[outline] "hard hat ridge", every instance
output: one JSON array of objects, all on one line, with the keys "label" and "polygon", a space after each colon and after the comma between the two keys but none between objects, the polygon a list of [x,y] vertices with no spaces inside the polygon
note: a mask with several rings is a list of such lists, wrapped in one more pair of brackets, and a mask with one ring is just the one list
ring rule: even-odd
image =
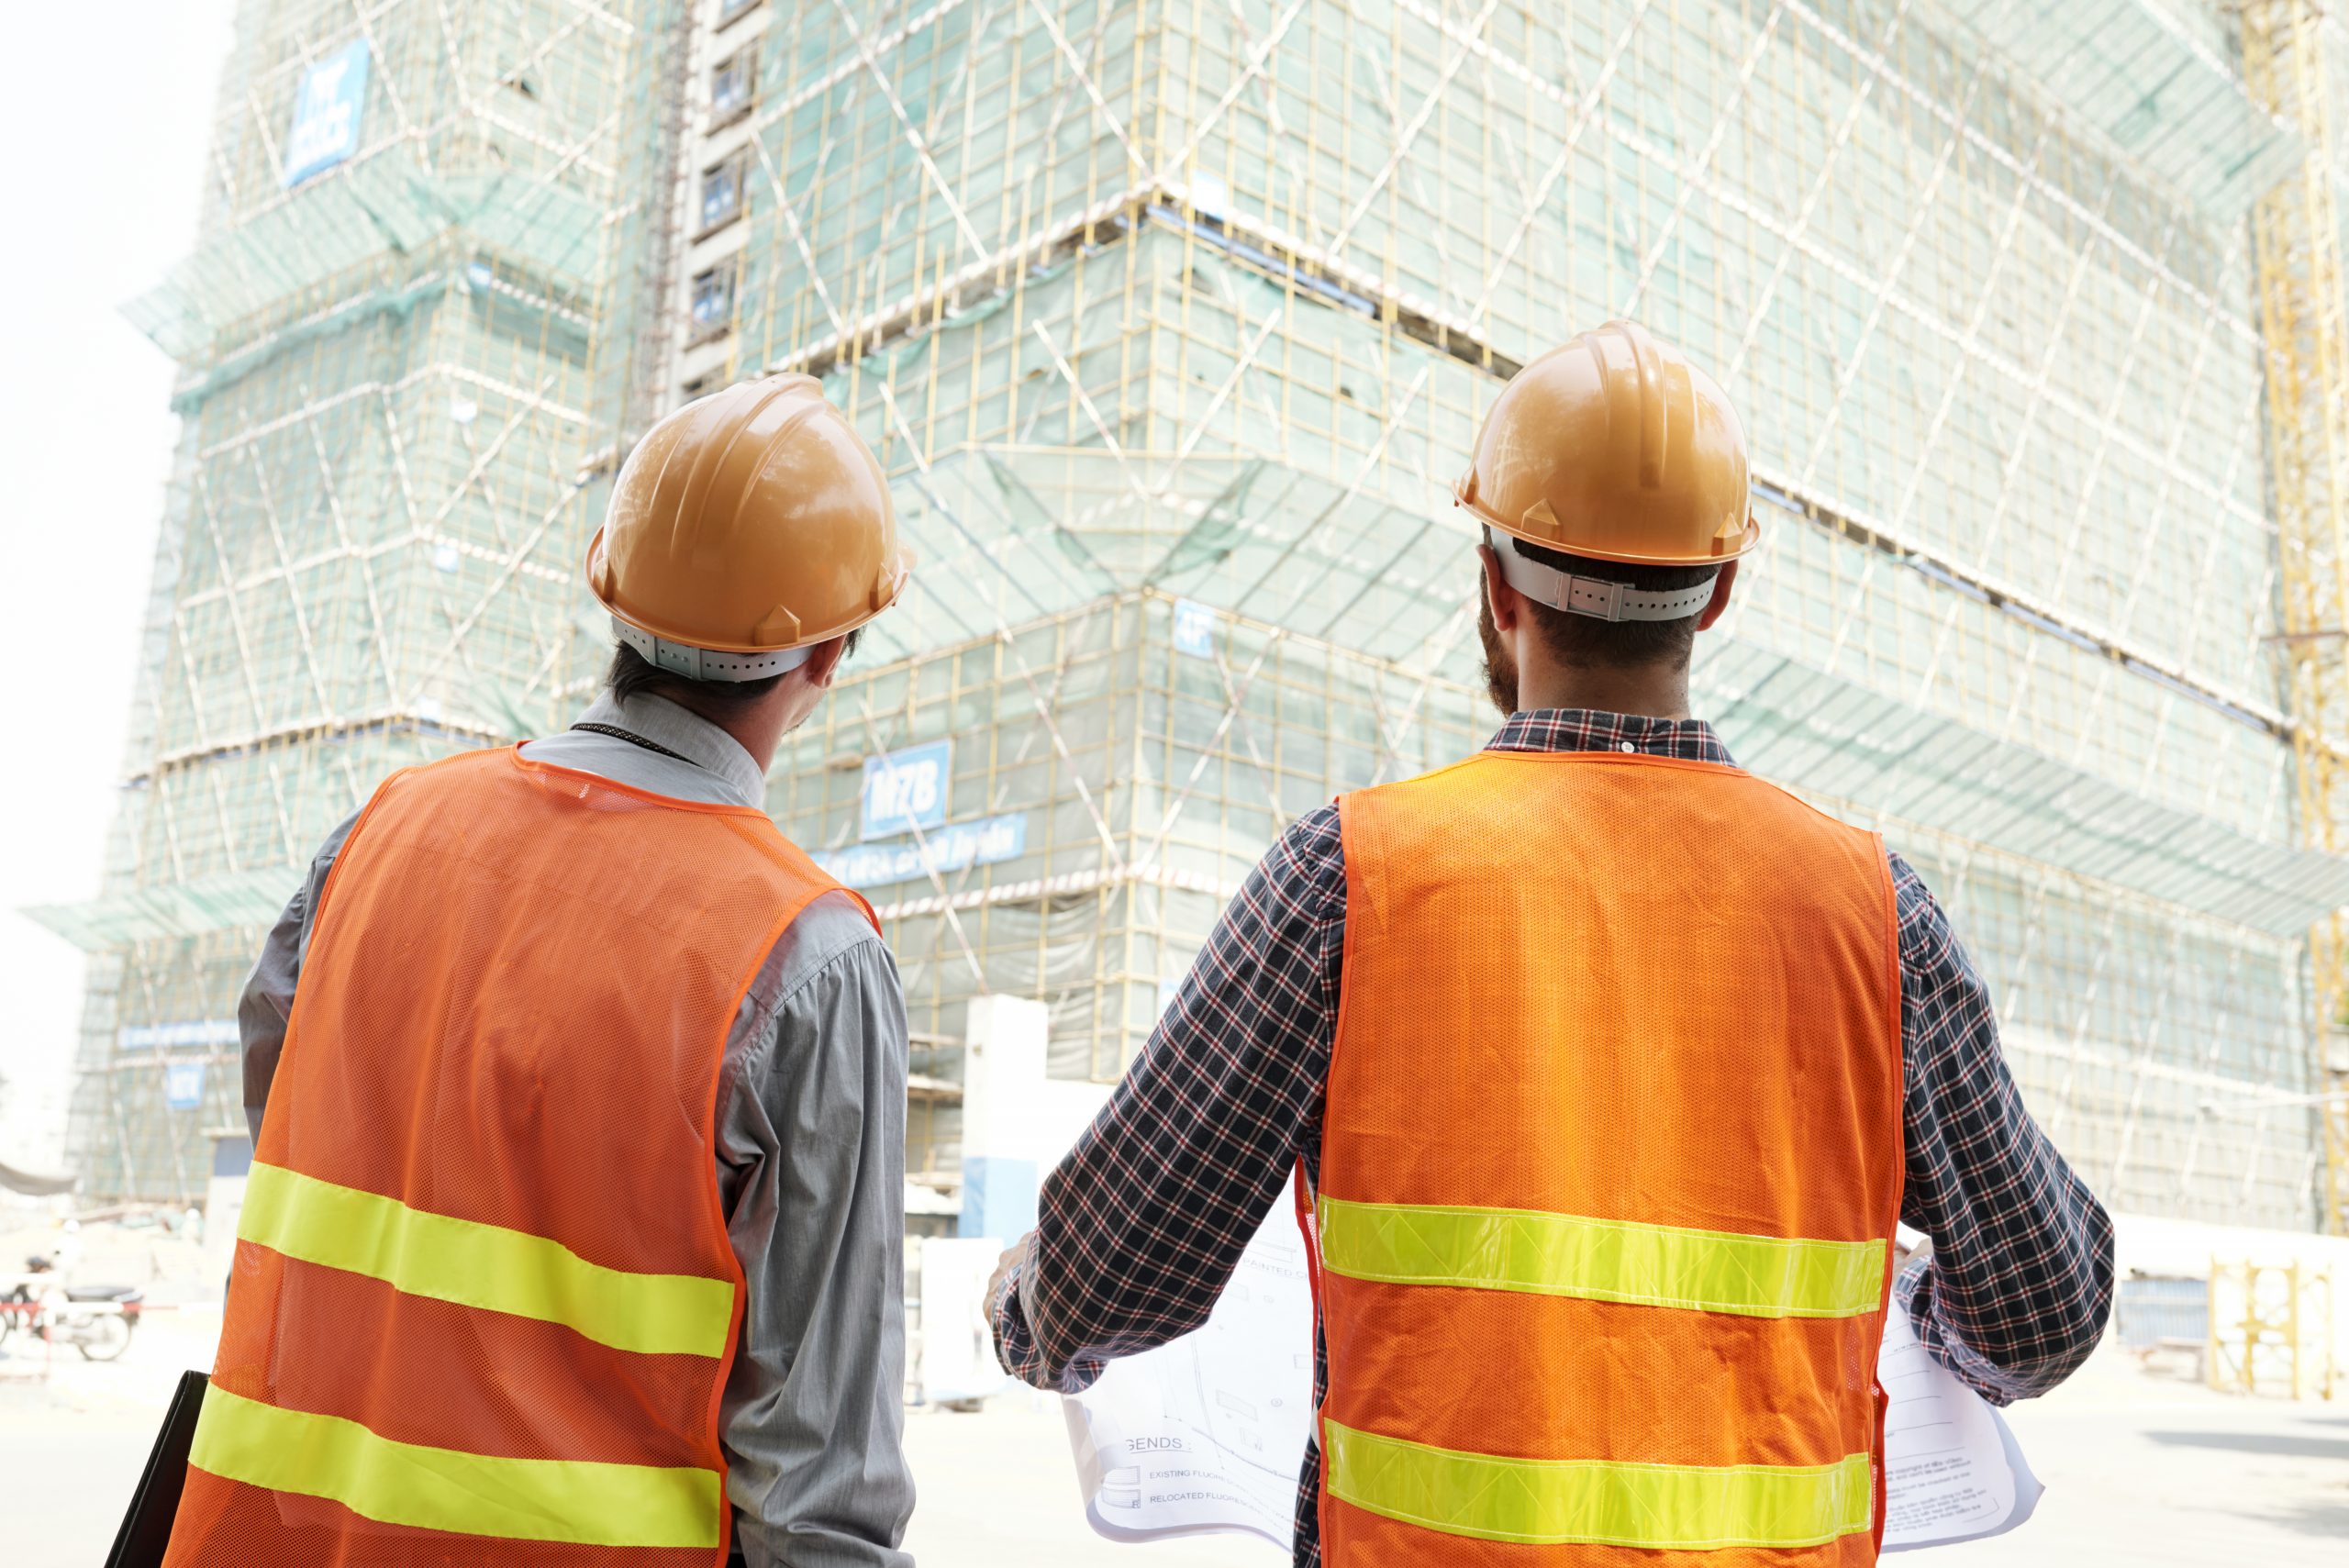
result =
[{"label": "hard hat ridge", "polygon": [[[1687,366],[1666,367],[1657,343],[1628,321],[1620,321],[1599,329],[1622,340],[1629,349],[1635,378],[1634,385],[1621,389],[1632,394],[1640,439],[1638,480],[1642,489],[1659,490],[1664,485],[1667,439],[1675,405],[1674,391],[1687,393]],[[1675,367],[1683,372],[1676,387],[1669,380],[1668,370]]]},{"label": "hard hat ridge", "polygon": [[[731,459],[736,448],[755,434],[763,436],[751,463],[752,473],[763,472],[800,425],[821,411],[829,411],[829,405],[821,399],[819,385],[812,377],[800,376],[788,379],[805,383],[808,389],[817,393],[815,399],[795,401],[771,431],[760,432],[757,424],[780,395],[767,397],[754,414],[752,419],[737,431],[719,458],[721,464]],[[729,520],[729,527],[740,527],[742,512],[752,504],[757,490],[746,483],[741,488]]]}]

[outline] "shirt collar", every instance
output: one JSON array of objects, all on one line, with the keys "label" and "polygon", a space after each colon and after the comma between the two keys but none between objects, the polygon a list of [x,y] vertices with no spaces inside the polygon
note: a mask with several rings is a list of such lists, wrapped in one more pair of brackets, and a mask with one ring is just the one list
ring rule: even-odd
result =
[{"label": "shirt collar", "polygon": [[1626,751],[1734,767],[1734,760],[1709,724],[1698,719],[1668,719],[1582,709],[1550,708],[1519,711],[1511,715],[1487,744],[1486,750],[1508,751]]},{"label": "shirt collar", "polygon": [[763,772],[744,748],[721,727],[665,698],[642,693],[619,702],[607,688],[580,717],[580,722],[602,724],[620,728],[677,754],[685,761],[717,776],[743,806],[763,810],[765,792]]}]

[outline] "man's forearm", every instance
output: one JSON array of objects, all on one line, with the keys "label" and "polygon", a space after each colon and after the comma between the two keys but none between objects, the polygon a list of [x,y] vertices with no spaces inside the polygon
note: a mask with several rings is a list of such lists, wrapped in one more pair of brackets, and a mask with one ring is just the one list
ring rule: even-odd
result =
[{"label": "man's forearm", "polygon": [[[2019,1226],[2011,1210],[1986,1224],[1952,1221],[1943,1229],[1962,1240],[1946,1250],[1942,1243],[1904,1268],[1895,1286],[1923,1345],[1941,1362],[1995,1404],[2044,1395],[2079,1369],[2099,1342],[2110,1307],[2113,1278],[2112,1226],[2103,1207],[2075,1181],[2062,1202],[2043,1203]],[[2029,1240],[2002,1247],[1993,1236],[2000,1229]]]},{"label": "man's forearm", "polygon": [[995,1335],[998,1360],[1008,1373],[1046,1392],[1081,1393],[1097,1379],[1103,1364],[1097,1358],[1085,1358],[1079,1363],[1055,1365],[1043,1352],[1033,1327],[1032,1283],[1035,1232],[1031,1231],[1005,1252],[985,1298],[985,1313]]},{"label": "man's forearm", "polygon": [[[1130,1146],[1135,1128],[1155,1115],[1146,1084],[1139,1094],[1122,1088],[1070,1156],[1049,1176],[1040,1195],[1040,1222],[1002,1273],[989,1306],[998,1358],[1008,1373],[1040,1389],[1074,1394],[1092,1385],[1110,1360],[1143,1352],[1203,1325],[1286,1171],[1281,1157],[1230,1150],[1203,1183],[1215,1195],[1165,1191],[1140,1172],[1110,1172],[1111,1151]],[[1200,1168],[1187,1164],[1162,1178],[1170,1187]],[[1088,1207],[1086,1195],[1112,1195]],[[1220,1210],[1214,1198],[1224,1197],[1235,1207]],[[1269,1183],[1263,1203],[1252,1195]]]},{"label": "man's forearm", "polygon": [[1908,1180],[1902,1218],[1932,1239],[1932,1253],[1906,1266],[1895,1287],[1930,1354],[1996,1403],[2047,1393],[2085,1362],[2101,1336],[2112,1293],[2112,1231],[2109,1216],[2028,1112],[2004,1061],[1988,989],[1915,873],[1894,862],[1901,919],[1904,1049],[1909,1071],[1905,1105]]},{"label": "man's forearm", "polygon": [[1201,1325],[1319,1125],[1335,1013],[1334,970],[1344,875],[1335,812],[1324,808],[1295,823],[1241,886],[1135,1063],[1074,1150],[1047,1177],[1039,1194],[1039,1221],[1028,1257],[1008,1272],[991,1316],[1001,1363],[1036,1387],[1073,1392],[1088,1385],[1108,1359],[1150,1350]]}]

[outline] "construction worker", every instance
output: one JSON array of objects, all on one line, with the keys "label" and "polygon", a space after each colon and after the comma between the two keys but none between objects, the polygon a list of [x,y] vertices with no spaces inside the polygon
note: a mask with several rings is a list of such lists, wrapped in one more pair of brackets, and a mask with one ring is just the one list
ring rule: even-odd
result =
[{"label": "construction worker", "polygon": [[[1618,321],[1527,364],[1495,399],[1454,499],[1477,526],[1486,678],[1505,724],[1481,754],[1427,776],[1353,792],[1292,825],[1243,884],[1130,1073],[1041,1192],[1039,1228],[1004,1255],[987,1302],[1004,1366],[1041,1388],[1081,1389],[1109,1359],[1150,1349],[1200,1325],[1293,1167],[1316,1262],[1318,1426],[1299,1488],[1295,1562],[1353,1568],[1460,1564],[1858,1564],[1875,1561],[1883,1524],[1881,1396],[1872,1374],[1890,1299],[1902,1302],[1930,1353],[1995,1402],[2045,1392],[2083,1362],[2103,1328],[2112,1277],[2110,1220],[2025,1112],[1999,1053],[1992,1000],[1923,884],[1883,842],[1741,771],[1687,698],[1692,642],[1728,609],[1741,562],[1757,544],[1740,421],[1711,379],[1639,326]],[[1893,1236],[1903,1217],[1933,1244],[1896,1272]]]},{"label": "construction worker", "polygon": [[239,1006],[255,1152],[219,1350],[166,1561],[173,1564],[725,1562],[751,1564],[895,1564],[913,1492],[901,1451],[903,1130],[907,1040],[900,982],[865,903],[821,873],[763,813],[763,775],[780,740],[818,705],[863,625],[897,599],[911,566],[874,457],[807,376],[735,384],[655,424],[622,467],[585,572],[618,637],[607,690],[568,733],[396,773],[328,839],[267,941]]}]

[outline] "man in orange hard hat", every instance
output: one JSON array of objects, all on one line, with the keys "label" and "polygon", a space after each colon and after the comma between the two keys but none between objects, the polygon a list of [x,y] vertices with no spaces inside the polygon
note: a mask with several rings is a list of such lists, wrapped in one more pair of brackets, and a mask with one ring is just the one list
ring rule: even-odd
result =
[{"label": "man in orange hard hat", "polygon": [[[1896,1296],[1932,1354],[1996,1402],[2045,1392],[2083,1362],[2102,1330],[2112,1277],[2110,1219],[2024,1111],[2001,1058],[1991,999],[1928,891],[1878,837],[1827,817],[1740,769],[1687,701],[1691,645],[1728,607],[1741,560],[1756,545],[1740,421],[1714,382],[1638,325],[1618,321],[1529,363],[1496,398],[1455,498],[1477,528],[1487,681],[1507,723],[1481,754],[1421,778],[1357,791],[1292,826],[1252,874],[1112,1101],[1041,1190],[1039,1229],[1006,1254],[988,1302],[1003,1364],[1039,1387],[1068,1389],[1201,1323],[1293,1168],[1316,1263],[1318,1427],[1300,1477],[1295,1561],[1340,1568],[1863,1564],[1876,1560],[1884,1518],[1878,1342]],[[1905,1218],[1933,1250],[1896,1268],[1895,1224]]]},{"label": "man in orange hard hat", "polygon": [[662,419],[624,463],[585,572],[618,637],[607,691],[567,734],[399,772],[329,838],[267,941],[240,1002],[248,1107],[257,1142],[217,1365],[195,1437],[168,1562],[269,1568],[320,1563],[717,1563],[897,1565],[913,1490],[901,1452],[903,1125],[907,1039],[899,980],[865,903],[819,872],[764,814],[763,777],[780,740],[818,704],[863,626],[897,599],[910,566],[874,457],[807,376],[735,384]]}]

